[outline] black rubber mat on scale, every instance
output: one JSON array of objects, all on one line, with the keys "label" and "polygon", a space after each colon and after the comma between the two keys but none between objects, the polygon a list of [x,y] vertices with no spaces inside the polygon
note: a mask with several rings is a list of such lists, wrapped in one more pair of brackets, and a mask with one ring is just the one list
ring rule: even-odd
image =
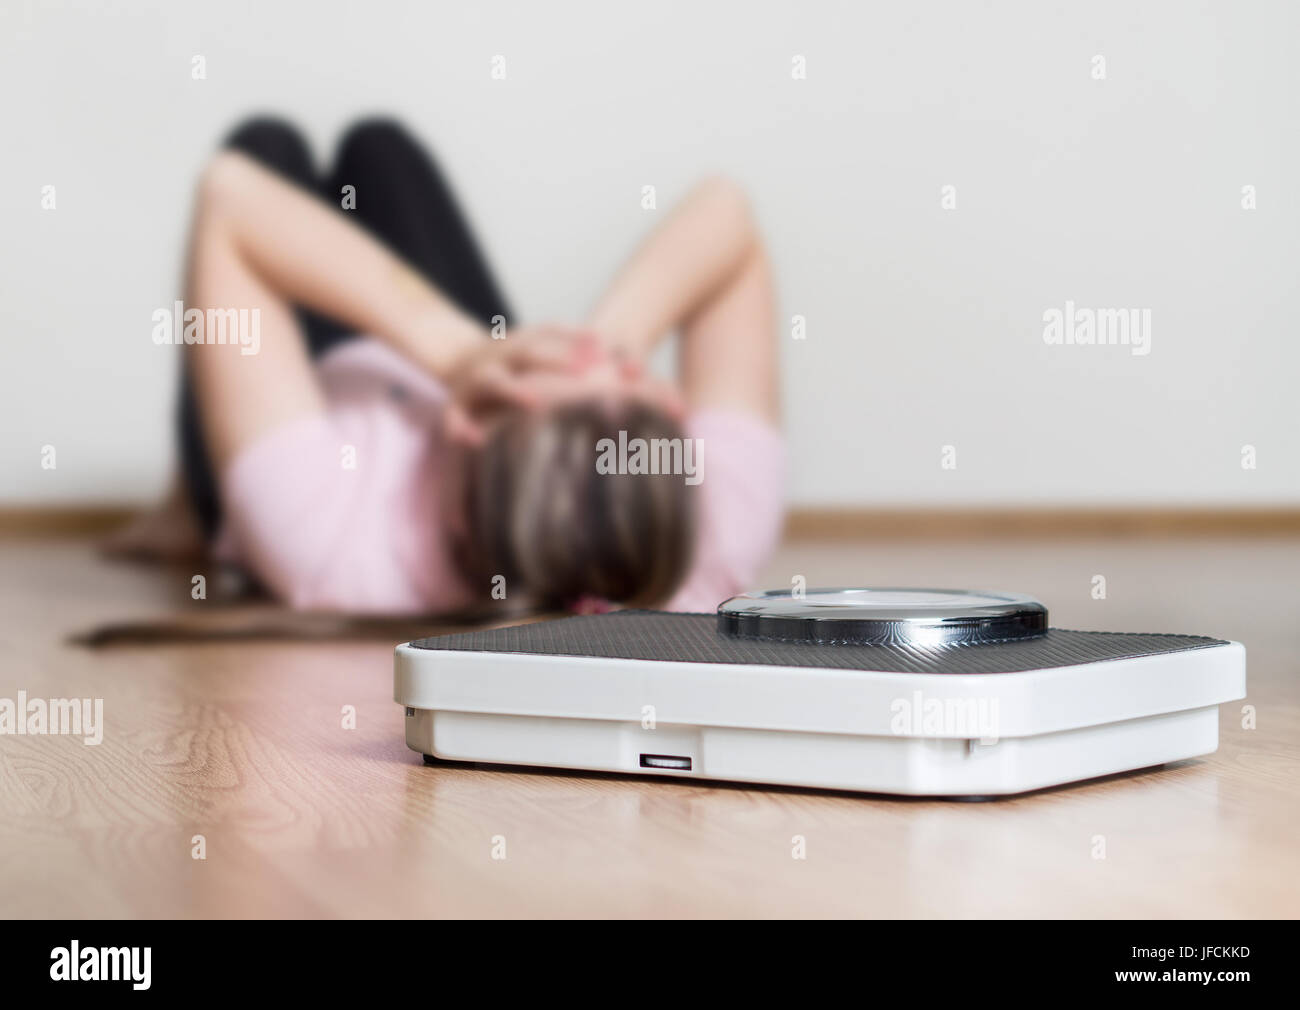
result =
[{"label": "black rubber mat on scale", "polygon": [[655,611],[622,611],[594,616],[579,616],[512,627],[452,634],[415,640],[410,645],[420,649],[603,658],[667,662],[720,663],[870,671],[952,674],[1011,673],[1199,649],[1227,644],[1221,640],[1201,636],[1083,631],[1051,629],[1043,636],[1027,640],[924,648],[902,645],[828,645],[740,639],[718,633],[714,614],[686,614]]}]

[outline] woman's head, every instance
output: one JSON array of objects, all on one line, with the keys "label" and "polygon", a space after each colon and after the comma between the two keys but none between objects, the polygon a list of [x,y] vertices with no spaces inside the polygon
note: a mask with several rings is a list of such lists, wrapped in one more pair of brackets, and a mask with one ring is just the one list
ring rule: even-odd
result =
[{"label": "woman's head", "polygon": [[678,412],[654,397],[582,395],[558,398],[543,410],[506,410],[491,425],[485,443],[466,454],[461,480],[461,534],[455,547],[458,561],[470,584],[486,595],[495,576],[504,576],[509,595],[541,606],[569,606],[585,595],[636,605],[662,604],[683,577],[693,549],[694,519],[692,489],[679,474],[614,472],[598,465],[602,440],[634,445],[633,439],[683,439]]}]

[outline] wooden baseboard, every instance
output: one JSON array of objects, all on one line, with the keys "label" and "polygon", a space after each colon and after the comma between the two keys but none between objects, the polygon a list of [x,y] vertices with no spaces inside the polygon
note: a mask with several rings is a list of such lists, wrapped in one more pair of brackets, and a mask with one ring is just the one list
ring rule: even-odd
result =
[{"label": "wooden baseboard", "polygon": [[1252,536],[1300,534],[1300,507],[1242,508],[1107,506],[1099,507],[1020,507],[940,509],[930,508],[900,509],[896,508],[792,509],[787,518],[785,536],[814,539],[843,539],[875,537],[1076,536]]},{"label": "wooden baseboard", "polygon": [[47,506],[0,506],[0,535],[15,536],[68,536],[103,535],[120,526],[136,513],[137,509],[129,506],[73,506],[51,505]]},{"label": "wooden baseboard", "polygon": [[[794,508],[787,517],[785,536],[812,539],[846,539],[875,537],[1072,536],[1239,536],[1300,535],[1300,507],[1238,508],[1107,506],[1102,507],[988,508]],[[127,506],[90,506],[0,507],[0,536],[99,536],[123,524],[136,510]]]}]

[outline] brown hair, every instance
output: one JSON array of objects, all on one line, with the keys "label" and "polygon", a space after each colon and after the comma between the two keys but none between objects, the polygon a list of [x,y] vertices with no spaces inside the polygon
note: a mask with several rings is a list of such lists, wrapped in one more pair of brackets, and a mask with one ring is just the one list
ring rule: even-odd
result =
[{"label": "brown hair", "polygon": [[635,400],[608,405],[592,401],[565,405],[543,412],[509,411],[494,425],[485,444],[467,459],[460,499],[465,531],[454,546],[457,563],[476,594],[488,595],[495,576],[504,576],[509,596],[519,602],[520,590],[532,607],[564,607],[587,595],[632,605],[651,606],[665,602],[681,580],[692,556],[695,528],[693,490],[679,474],[601,473],[596,466],[601,439],[665,439],[684,438],[680,425],[664,412]]}]

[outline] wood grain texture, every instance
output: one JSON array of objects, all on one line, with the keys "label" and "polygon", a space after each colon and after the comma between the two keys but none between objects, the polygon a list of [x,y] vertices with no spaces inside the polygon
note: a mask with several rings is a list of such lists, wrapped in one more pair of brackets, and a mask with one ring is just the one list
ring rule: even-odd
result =
[{"label": "wood grain texture", "polygon": [[[9,916],[1300,916],[1300,802],[1300,624],[1295,618],[1299,539],[949,538],[938,544],[861,539],[789,541],[762,580],[780,586],[799,574],[814,584],[929,584],[1022,590],[1048,601],[1056,626],[1198,633],[1242,640],[1249,650],[1249,697],[1259,728],[1242,729],[1240,704],[1221,707],[1221,749],[1205,759],[1001,801],[965,803],[451,765],[427,768],[404,744],[402,711],[391,699],[391,646],[374,640],[311,642],[245,641],[124,645],[98,651],[67,643],[67,635],[104,621],[137,621],[208,605],[190,600],[188,577],[99,561],[84,540],[23,537],[0,540],[0,696],[103,697],[106,735],[97,748],[70,737],[0,736],[0,907]],[[1094,574],[1108,578],[1107,600],[1089,596]],[[191,838],[206,836],[207,860],[191,859]],[[807,838],[807,860],[790,858],[794,835]],[[505,836],[507,859],[492,860],[492,838]],[[346,705],[356,706],[356,729],[341,728]],[[1106,838],[1106,859],[1091,858],[1096,835]]]}]

